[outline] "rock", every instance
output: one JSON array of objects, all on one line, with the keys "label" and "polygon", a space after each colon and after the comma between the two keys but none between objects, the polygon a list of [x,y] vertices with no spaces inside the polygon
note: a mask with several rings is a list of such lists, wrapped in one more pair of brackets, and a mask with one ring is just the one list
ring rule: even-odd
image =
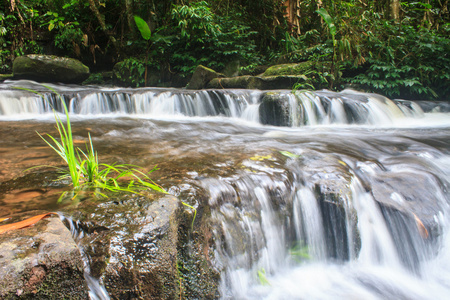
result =
[{"label": "rock", "polygon": [[91,263],[91,275],[101,281],[110,295],[114,299],[175,299],[179,293],[180,282],[177,267],[178,223],[179,201],[176,197],[153,193],[146,197],[126,194],[119,197],[110,198],[105,201],[85,201],[72,211],[68,211],[66,222],[77,230],[84,233],[84,237],[80,241],[79,247],[87,254]]},{"label": "rock", "polygon": [[277,93],[265,93],[261,100],[261,103],[259,107],[260,122],[265,125],[284,126],[290,126],[290,116],[288,100],[284,95]]},{"label": "rock", "polygon": [[218,73],[213,70],[201,65],[199,65],[195,70],[190,81],[189,82],[186,87],[188,89],[201,89],[205,88],[210,81],[215,78],[223,77],[223,75]]},{"label": "rock", "polygon": [[227,63],[223,71],[224,75],[228,77],[234,77],[239,75],[240,63],[240,61],[238,60],[234,60],[232,61]]},{"label": "rock", "polygon": [[30,54],[30,55],[21,56],[16,58],[13,63],[13,71],[15,79],[26,79],[44,82],[78,83],[81,83],[89,77],[89,68],[76,59],[47,55]]},{"label": "rock", "polygon": [[308,61],[297,64],[284,64],[272,66],[267,69],[263,74],[262,76],[269,76],[290,75],[304,75],[314,67],[314,63],[309,61]]},{"label": "rock", "polygon": [[33,226],[28,228],[6,232],[0,236],[0,299],[7,299],[26,298],[41,299],[88,299],[87,286],[83,274],[83,263],[77,246],[72,238],[71,234],[58,217],[54,216],[40,221]]},{"label": "rock", "polygon": [[304,62],[297,64],[287,64],[275,65],[268,68],[262,75],[263,76],[269,76],[290,75],[304,75],[314,68],[314,64],[313,62],[307,61],[308,62]]},{"label": "rock", "polygon": [[226,88],[256,89],[264,90],[283,89],[291,89],[295,83],[304,81],[304,76],[293,76],[289,75],[285,76],[251,76],[248,75],[244,76],[240,76],[228,78],[217,78],[213,79],[208,83],[207,88],[217,89]]}]

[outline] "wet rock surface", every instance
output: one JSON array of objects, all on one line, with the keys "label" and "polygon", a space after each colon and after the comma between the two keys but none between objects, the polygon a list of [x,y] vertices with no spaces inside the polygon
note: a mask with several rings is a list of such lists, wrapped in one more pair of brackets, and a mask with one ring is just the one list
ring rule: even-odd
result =
[{"label": "wet rock surface", "polygon": [[130,299],[134,298],[153,299],[173,299],[178,295],[179,287],[177,268],[178,217],[180,201],[175,197],[166,195],[153,194],[148,197],[127,195],[105,200],[83,202],[73,211],[67,212],[66,224],[81,235],[79,245],[82,252],[90,262],[90,272],[92,276],[100,279],[113,299]]},{"label": "wet rock surface", "polygon": [[79,83],[81,83],[89,77],[89,68],[76,59],[60,57],[49,55],[40,55],[32,54],[18,57],[14,60],[13,67],[14,79],[28,79],[43,82]]},{"label": "wet rock surface", "polygon": [[32,227],[6,232],[0,236],[0,299],[63,299],[70,295],[71,299],[88,299],[87,286],[83,276],[83,263],[77,246],[73,240],[70,232],[56,215],[38,222]]},{"label": "wet rock surface", "polygon": [[215,78],[224,77],[222,74],[218,73],[211,69],[201,65],[199,65],[195,70],[190,81],[186,87],[188,89],[201,89],[205,88],[210,81]]}]

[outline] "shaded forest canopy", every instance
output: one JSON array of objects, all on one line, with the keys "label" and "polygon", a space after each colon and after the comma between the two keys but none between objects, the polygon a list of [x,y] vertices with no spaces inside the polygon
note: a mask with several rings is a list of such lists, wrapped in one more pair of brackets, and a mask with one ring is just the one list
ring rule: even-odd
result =
[{"label": "shaded forest canopy", "polygon": [[[0,2],[0,73],[10,73],[14,57],[32,53],[57,55],[77,58],[90,67],[92,73],[112,70],[115,64],[118,73],[129,78],[130,85],[143,86],[147,77],[155,76],[158,84],[184,85],[197,65],[201,64],[228,75],[260,74],[267,66],[283,63],[298,63],[307,61],[324,64],[327,68],[313,69],[304,74],[308,79],[306,87],[340,89],[348,85],[390,96],[411,99],[450,99],[450,20],[447,0],[400,1],[396,0],[305,0],[207,0],[203,1],[157,0],[8,0]],[[146,21],[152,32],[149,40],[143,39],[135,23],[135,15]],[[90,82],[96,82],[95,73]]]}]

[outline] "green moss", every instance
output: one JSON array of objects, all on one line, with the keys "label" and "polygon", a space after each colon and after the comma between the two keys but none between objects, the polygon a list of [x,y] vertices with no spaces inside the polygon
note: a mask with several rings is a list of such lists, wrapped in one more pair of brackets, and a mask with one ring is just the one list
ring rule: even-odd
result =
[{"label": "green moss", "polygon": [[262,76],[269,76],[290,75],[302,75],[306,74],[315,67],[315,63],[310,61],[306,61],[308,62],[304,62],[297,64],[286,64],[276,65],[269,68],[264,72]]}]

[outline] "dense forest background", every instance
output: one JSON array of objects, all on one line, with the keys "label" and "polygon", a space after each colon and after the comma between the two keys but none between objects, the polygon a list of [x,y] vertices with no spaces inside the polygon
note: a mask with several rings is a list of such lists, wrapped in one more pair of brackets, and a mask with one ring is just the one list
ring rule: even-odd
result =
[{"label": "dense forest background", "polygon": [[[401,97],[411,99],[450,99],[450,21],[447,0],[400,1],[394,0],[223,0],[190,1],[176,0],[4,0],[0,3],[0,73],[10,73],[14,57],[33,53],[52,54],[77,58],[90,67],[92,75],[88,82],[101,82],[104,71],[110,71],[114,68],[134,86],[143,86],[148,76],[161,85],[169,83],[175,86],[185,84],[197,65],[201,64],[230,76],[261,73],[266,67],[275,64],[309,62],[327,67],[309,69],[304,75],[309,87],[339,89],[353,85],[365,90],[381,93],[391,97]],[[135,14],[146,21],[152,32],[150,39],[143,39],[135,23]]]}]

